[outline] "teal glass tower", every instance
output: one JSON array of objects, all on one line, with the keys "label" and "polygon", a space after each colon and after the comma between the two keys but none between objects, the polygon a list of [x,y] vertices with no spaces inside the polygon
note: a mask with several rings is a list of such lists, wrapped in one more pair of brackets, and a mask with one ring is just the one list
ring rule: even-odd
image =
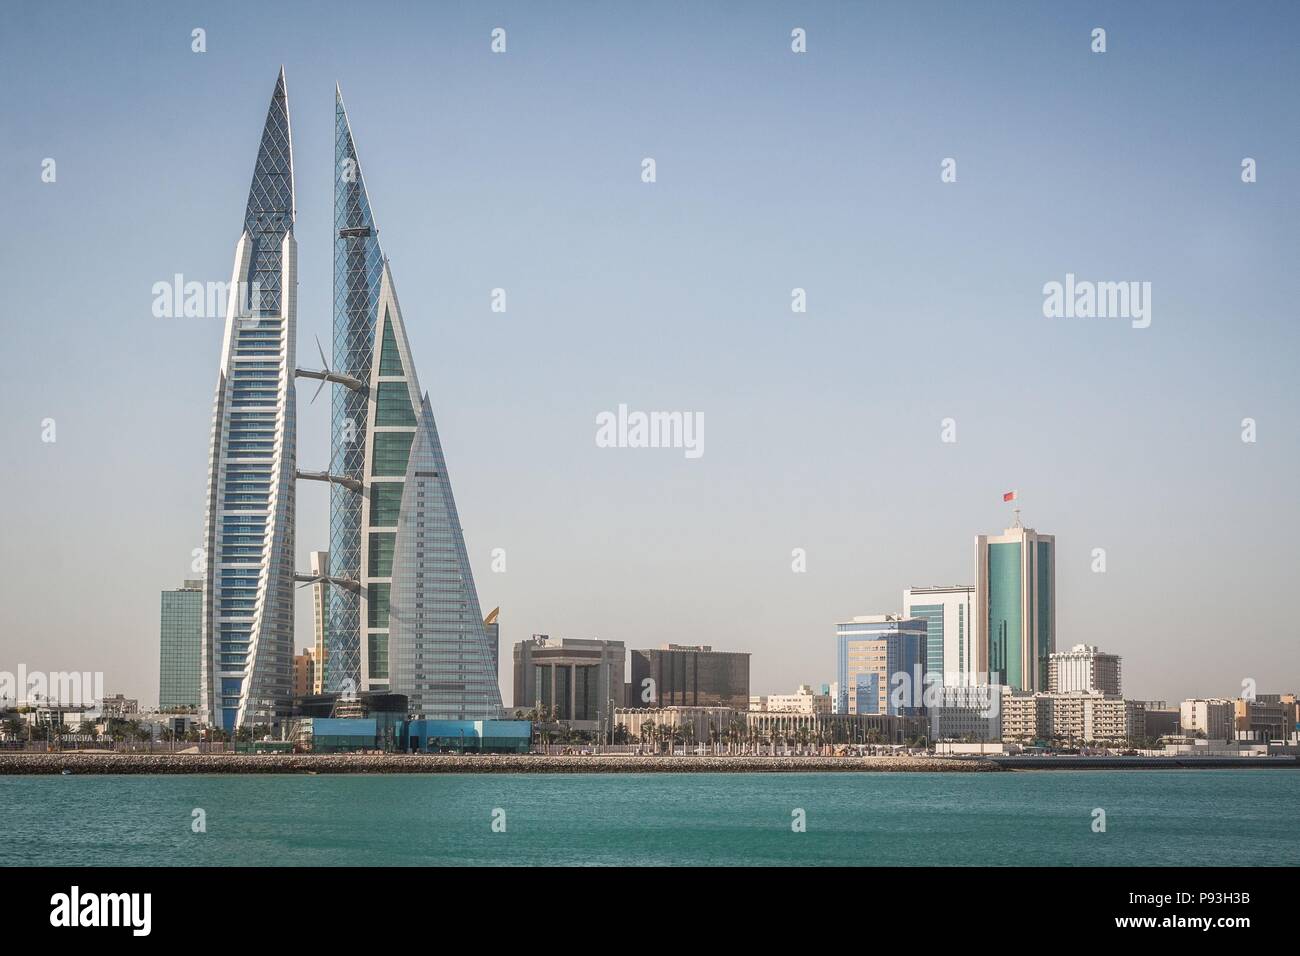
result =
[{"label": "teal glass tower", "polygon": [[179,589],[161,591],[160,632],[159,708],[163,712],[198,709],[200,702],[199,684],[201,649],[203,634],[203,581],[187,579]]},{"label": "teal glass tower", "polygon": [[389,265],[383,255],[342,94],[336,92],[333,362],[340,379],[333,384],[331,472],[344,479],[331,485],[329,640],[325,685],[327,691],[383,691],[407,695],[411,713],[429,719],[495,719],[501,716],[501,698],[492,649],[481,611],[443,452],[428,396],[420,388]]},{"label": "teal glass tower", "polygon": [[281,69],[266,116],[228,292],[225,331],[214,405],[205,529],[201,657],[199,679],[200,713],[207,722],[232,733],[238,727],[269,726],[288,714],[293,691],[294,559],[296,452],[295,338],[296,334],[296,255],[293,162],[285,76]]},{"label": "teal glass tower", "polygon": [[1055,649],[1055,537],[1021,526],[1017,512],[1016,523],[1001,535],[977,535],[976,544],[975,638],[978,667],[990,683],[1007,685],[1020,691],[1046,691],[1048,687],[1048,657]]}]

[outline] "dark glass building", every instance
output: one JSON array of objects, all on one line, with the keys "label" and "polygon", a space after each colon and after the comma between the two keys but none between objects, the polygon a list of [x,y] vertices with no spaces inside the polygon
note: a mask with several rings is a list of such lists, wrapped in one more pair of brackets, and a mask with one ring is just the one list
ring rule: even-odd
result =
[{"label": "dark glass building", "polygon": [[668,644],[659,649],[631,650],[631,681],[628,688],[628,707],[694,706],[727,706],[742,712],[748,710],[750,653],[715,651],[709,646],[692,646]]}]

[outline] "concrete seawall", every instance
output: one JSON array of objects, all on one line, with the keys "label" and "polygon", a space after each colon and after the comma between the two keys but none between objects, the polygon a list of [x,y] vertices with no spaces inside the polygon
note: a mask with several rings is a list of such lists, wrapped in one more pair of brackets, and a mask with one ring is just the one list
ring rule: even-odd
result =
[{"label": "concrete seawall", "polygon": [[997,772],[1002,769],[990,760],[892,756],[862,757],[646,756],[622,755],[565,756],[519,755],[333,754],[207,754],[154,754],[65,752],[59,753],[0,753],[0,775],[90,774],[231,774],[466,773],[675,773],[726,772]]}]

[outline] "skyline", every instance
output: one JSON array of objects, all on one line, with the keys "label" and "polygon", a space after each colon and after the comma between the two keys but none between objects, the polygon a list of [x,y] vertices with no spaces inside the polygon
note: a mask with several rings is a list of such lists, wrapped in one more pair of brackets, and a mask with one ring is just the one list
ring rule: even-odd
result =
[{"label": "skyline", "polygon": [[[681,6],[645,13],[566,12],[554,23],[520,5],[491,12],[409,10],[410,36],[385,28],[397,50],[380,61],[367,27],[323,11],[305,36],[237,30],[252,12],[204,12],[210,52],[189,52],[190,12],[163,9],[135,42],[107,11],[77,9],[87,31],[43,29],[72,7],[20,11],[0,45],[18,90],[0,138],[15,215],[32,229],[0,239],[16,294],[0,371],[11,406],[2,431],[14,459],[0,480],[6,515],[0,657],[43,670],[105,670],[107,691],[156,700],[159,592],[192,577],[219,321],[150,317],[150,287],[175,275],[224,281],[266,81],[283,61],[294,85],[300,183],[300,365],[329,334],[328,91],[337,78],[357,113],[378,219],[405,285],[409,332],[448,448],[483,608],[500,606],[504,647],[537,632],[654,648],[669,640],[753,653],[755,693],[782,692],[833,674],[834,621],[896,610],[906,586],[975,584],[971,540],[1011,524],[994,495],[1019,487],[1026,521],[1059,542],[1057,650],[1087,642],[1124,657],[1126,696],[1160,700],[1226,694],[1254,676],[1263,691],[1295,689],[1300,671],[1284,595],[1299,569],[1294,366],[1298,342],[1285,277],[1295,261],[1296,108],[1283,93],[1300,79],[1285,40],[1296,11],[1264,5],[1276,30],[1200,5],[1175,25],[1162,4],[1140,11],[946,10],[931,34],[899,19],[899,9],[758,10],[745,22]],[[1043,317],[1042,285],[1070,276],[1153,282],[1152,325]],[[596,447],[595,417],[620,405],[708,413],[705,454]],[[297,568],[327,546],[327,492],[300,488]],[[299,467],[328,467],[328,410],[299,401]],[[310,588],[298,592],[295,650],[311,645]],[[143,44],[173,82],[125,68]],[[1110,30],[1111,50],[1093,59],[1085,38],[1099,16]],[[487,44],[498,19],[511,31],[509,52],[493,57]],[[790,58],[790,26],[809,29],[807,59]],[[1239,182],[1241,156],[1260,159],[1258,183]],[[959,181],[940,184],[939,161],[957,156]],[[791,288],[808,289],[808,313],[790,313]],[[639,181],[642,157],[657,157],[658,182]],[[725,99],[729,126],[724,138],[708,116]],[[57,183],[40,182],[43,156],[59,160]],[[1258,443],[1240,441],[1242,418],[1259,420]],[[231,57],[266,63],[230,75],[221,68]],[[489,310],[496,287],[510,294],[507,313]],[[791,572],[791,549],[806,549],[807,572]],[[1094,547],[1106,548],[1107,572],[1090,571]],[[57,442],[40,441],[45,418],[58,422]],[[507,572],[492,571],[492,548],[506,550]],[[39,70],[56,50],[68,69]],[[958,442],[939,440],[951,416]]]}]

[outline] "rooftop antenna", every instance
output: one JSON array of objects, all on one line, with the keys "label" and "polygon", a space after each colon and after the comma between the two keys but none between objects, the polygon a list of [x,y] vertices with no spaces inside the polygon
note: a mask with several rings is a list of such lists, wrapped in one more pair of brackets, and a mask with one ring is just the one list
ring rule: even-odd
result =
[{"label": "rooftop antenna", "polygon": [[1012,528],[1023,528],[1020,517],[1021,508],[1015,508],[1013,511],[1014,519]]}]

